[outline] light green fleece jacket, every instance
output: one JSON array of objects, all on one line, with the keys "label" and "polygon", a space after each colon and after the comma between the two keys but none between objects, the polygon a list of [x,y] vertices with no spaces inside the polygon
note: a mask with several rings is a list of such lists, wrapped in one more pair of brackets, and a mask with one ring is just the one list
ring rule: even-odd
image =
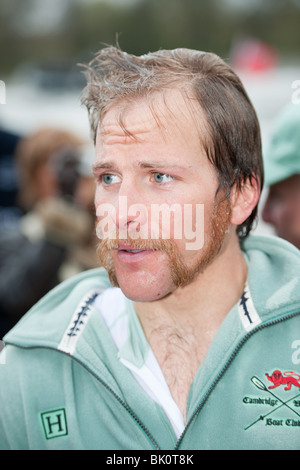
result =
[{"label": "light green fleece jacket", "polygon": [[[248,265],[248,282],[249,290],[227,315],[211,345],[207,354],[196,375],[190,390],[187,408],[187,422],[183,434],[177,438],[162,408],[145,393],[130,372],[119,360],[116,347],[99,311],[94,306],[95,297],[110,285],[105,272],[101,268],[85,272],[61,284],[39,302],[4,339],[6,346],[0,357],[0,449],[72,449],[139,450],[251,449],[300,449],[300,252],[286,242],[274,237],[251,236],[244,242],[243,249]],[[139,342],[132,338],[132,352]]]}]

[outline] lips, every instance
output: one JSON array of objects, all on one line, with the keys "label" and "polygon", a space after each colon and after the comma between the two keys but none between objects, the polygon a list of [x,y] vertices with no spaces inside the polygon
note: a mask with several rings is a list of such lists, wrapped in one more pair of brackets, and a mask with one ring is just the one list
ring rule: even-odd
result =
[{"label": "lips", "polygon": [[128,253],[133,253],[134,254],[139,253],[143,251],[146,251],[144,250],[131,250],[125,249],[127,250],[122,250],[120,251],[124,251]]},{"label": "lips", "polygon": [[145,250],[143,249],[136,248],[126,245],[119,245],[118,247],[118,251],[124,251],[130,253],[137,253]]},{"label": "lips", "polygon": [[137,248],[126,244],[119,244],[117,251],[117,255],[119,260],[124,263],[127,264],[131,264],[136,263],[144,259],[148,255],[153,253],[153,250]]},{"label": "lips", "polygon": [[118,248],[116,248],[120,251],[133,252],[138,252],[146,250],[143,248],[135,247],[131,245],[124,243],[119,243]]}]

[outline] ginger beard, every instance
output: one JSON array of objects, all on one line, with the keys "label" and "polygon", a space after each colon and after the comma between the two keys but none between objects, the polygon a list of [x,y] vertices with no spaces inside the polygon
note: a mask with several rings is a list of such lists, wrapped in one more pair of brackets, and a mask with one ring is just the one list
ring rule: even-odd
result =
[{"label": "ginger beard", "polygon": [[193,266],[187,266],[182,259],[175,241],[171,239],[159,239],[131,238],[129,234],[125,239],[118,234],[114,238],[102,237],[101,230],[96,229],[97,236],[100,240],[98,247],[98,254],[101,265],[105,268],[108,273],[110,281],[113,286],[123,288],[119,284],[112,256],[112,250],[118,250],[119,240],[127,244],[133,249],[138,249],[160,251],[166,253],[169,259],[169,263],[170,271],[173,283],[176,288],[185,286],[191,283],[199,273],[203,272],[208,265],[214,260],[221,251],[226,234],[230,225],[231,207],[230,200],[226,199],[215,205],[211,218],[209,234],[201,250],[199,250],[197,259]]}]

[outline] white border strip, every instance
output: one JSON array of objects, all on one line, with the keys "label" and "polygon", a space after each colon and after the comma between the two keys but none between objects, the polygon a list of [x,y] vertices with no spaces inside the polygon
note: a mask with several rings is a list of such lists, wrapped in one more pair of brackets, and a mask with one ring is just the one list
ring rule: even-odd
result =
[{"label": "white border strip", "polygon": [[243,325],[246,331],[249,331],[262,322],[262,321],[257,312],[254,305],[250,291],[248,283],[246,283],[243,294],[238,304],[238,309],[240,318]]},{"label": "white border strip", "polygon": [[58,350],[65,352],[68,354],[72,355],[76,348],[77,343],[88,321],[90,314],[92,311],[91,306],[93,305],[96,298],[102,291],[101,289],[92,289],[83,297],[75,311],[67,328],[63,335],[62,339],[58,346]]}]

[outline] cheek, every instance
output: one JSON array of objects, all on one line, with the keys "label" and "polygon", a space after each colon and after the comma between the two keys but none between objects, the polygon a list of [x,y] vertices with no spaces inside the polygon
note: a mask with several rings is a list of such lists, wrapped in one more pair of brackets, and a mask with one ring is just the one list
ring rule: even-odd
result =
[{"label": "cheek", "polygon": [[[205,204],[203,203],[188,202],[184,203],[173,202],[159,205],[159,214],[151,208],[151,212],[150,217],[152,230],[151,233],[159,232],[161,237],[162,238],[175,240],[179,248],[182,248],[180,241],[183,243],[203,239],[205,230],[209,231],[205,227],[205,220],[209,220],[210,206],[208,209],[208,218],[205,214]],[[198,242],[198,245],[195,249],[199,249],[203,244],[203,240],[200,247]],[[152,206],[155,210],[155,205]]]},{"label": "cheek", "polygon": [[103,190],[102,186],[98,183],[96,183],[94,194],[94,198],[95,206],[98,206],[102,204],[103,203],[110,202],[107,196]]}]

